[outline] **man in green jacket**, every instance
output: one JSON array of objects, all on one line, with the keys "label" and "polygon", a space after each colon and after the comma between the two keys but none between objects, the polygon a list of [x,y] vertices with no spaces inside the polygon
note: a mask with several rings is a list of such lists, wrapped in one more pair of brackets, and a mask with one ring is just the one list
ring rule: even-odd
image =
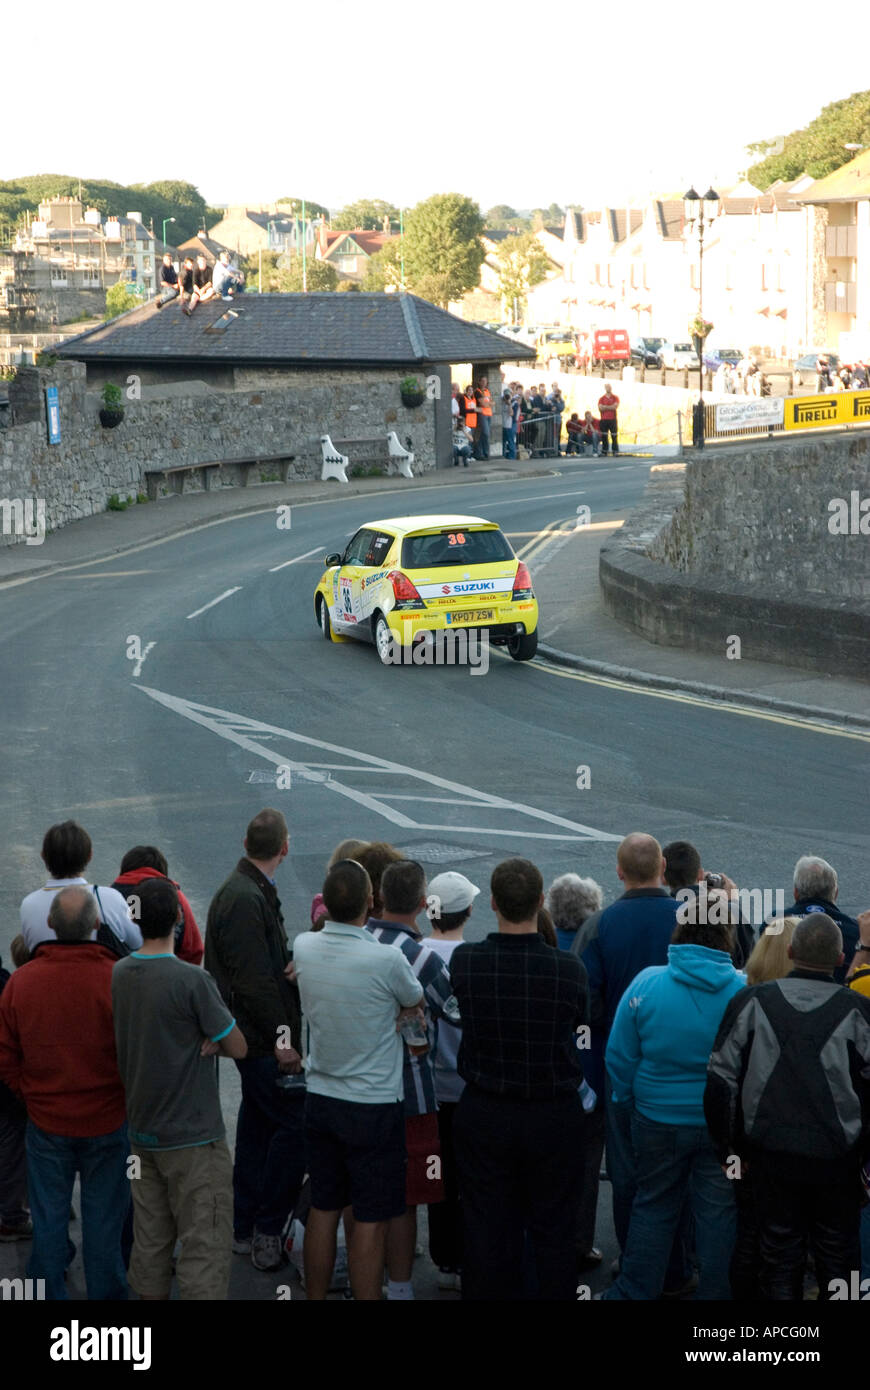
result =
[{"label": "man in green jacket", "polygon": [[288,828],[281,812],[265,808],[249,824],[244,841],[245,855],[216,893],[208,913],[204,963],[248,1043],[248,1057],[235,1061],[241,1076],[242,1099],[238,1116],[233,1177],[234,1201],[234,1253],[250,1255],[255,1268],[266,1271],[281,1267],[280,1235],[287,1217],[297,1201],[305,1170],[303,1135],[304,1085],[289,1079],[301,1073],[301,1017],[298,989],[284,974],[291,959],[274,879],[276,871],[289,851]]}]

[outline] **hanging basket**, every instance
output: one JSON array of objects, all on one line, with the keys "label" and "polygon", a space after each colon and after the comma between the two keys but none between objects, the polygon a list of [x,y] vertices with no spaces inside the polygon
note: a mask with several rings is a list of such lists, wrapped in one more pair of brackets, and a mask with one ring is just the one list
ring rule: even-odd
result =
[{"label": "hanging basket", "polygon": [[124,417],[124,409],[114,409],[100,408],[99,413],[100,422],[103,428],[109,429],[114,428],[120,424]]},{"label": "hanging basket", "polygon": [[421,390],[413,391],[409,391],[401,390],[401,396],[402,404],[408,408],[416,408],[423,404],[425,397],[425,392]]}]

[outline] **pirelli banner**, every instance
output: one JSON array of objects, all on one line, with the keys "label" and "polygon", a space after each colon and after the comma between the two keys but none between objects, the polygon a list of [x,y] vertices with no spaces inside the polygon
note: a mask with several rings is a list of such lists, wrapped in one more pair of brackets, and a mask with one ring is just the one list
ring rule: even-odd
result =
[{"label": "pirelli banner", "polygon": [[833,426],[870,424],[870,391],[833,392],[818,396],[792,397],[785,400],[784,425],[785,430],[803,430],[815,428],[829,428]]}]

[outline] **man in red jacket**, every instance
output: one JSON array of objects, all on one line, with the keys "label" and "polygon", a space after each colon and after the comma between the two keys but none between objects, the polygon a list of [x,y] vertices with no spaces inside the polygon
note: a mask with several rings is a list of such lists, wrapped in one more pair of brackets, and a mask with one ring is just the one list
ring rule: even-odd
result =
[{"label": "man in red jacket", "polygon": [[52,902],[47,920],[57,939],[39,944],[33,959],[14,973],[0,997],[0,1078],[24,1101],[28,1114],[26,1139],[28,1192],[34,1232],[27,1277],[43,1279],[48,1300],[67,1300],[63,1274],[67,1261],[69,1212],[76,1172],[80,1174],[84,1270],[90,1300],[126,1300],[128,1293],[120,1237],[130,1201],[127,1167],[128,1144],[124,1092],[117,1064],[111,1000],[111,978],[116,956],[91,938],[98,924],[97,906],[89,889],[75,886],[59,890]]},{"label": "man in red jacket", "polygon": [[[120,874],[111,886],[126,899],[134,921],[138,922],[137,903],[139,886],[148,879],[168,878],[168,863],[162,852],[154,846],[136,846],[125,854],[121,863]],[[176,882],[175,885],[183,915],[183,922],[176,928],[174,936],[174,952],[177,958],[194,965],[201,965],[204,952],[203,940],[190,904]]]}]

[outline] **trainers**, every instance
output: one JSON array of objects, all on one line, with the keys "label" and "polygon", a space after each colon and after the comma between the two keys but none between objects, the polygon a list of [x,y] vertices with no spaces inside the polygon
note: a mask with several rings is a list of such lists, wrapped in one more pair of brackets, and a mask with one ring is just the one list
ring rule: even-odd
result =
[{"label": "trainers", "polygon": [[461,1276],[458,1270],[442,1267],[440,1267],[438,1272],[437,1281],[437,1286],[440,1291],[461,1291]]},{"label": "trainers", "polygon": [[247,1255],[251,1254],[252,1248],[252,1236],[234,1236],[232,1243],[232,1250],[234,1254],[243,1255]]},{"label": "trainers", "polygon": [[272,1271],[281,1268],[283,1262],[280,1237],[257,1233],[253,1236],[251,1252],[251,1262],[256,1269],[263,1271]]},{"label": "trainers", "polygon": [[21,1222],[8,1225],[4,1223],[0,1224],[0,1242],[11,1242],[32,1239],[33,1233],[32,1221],[28,1218]]}]

